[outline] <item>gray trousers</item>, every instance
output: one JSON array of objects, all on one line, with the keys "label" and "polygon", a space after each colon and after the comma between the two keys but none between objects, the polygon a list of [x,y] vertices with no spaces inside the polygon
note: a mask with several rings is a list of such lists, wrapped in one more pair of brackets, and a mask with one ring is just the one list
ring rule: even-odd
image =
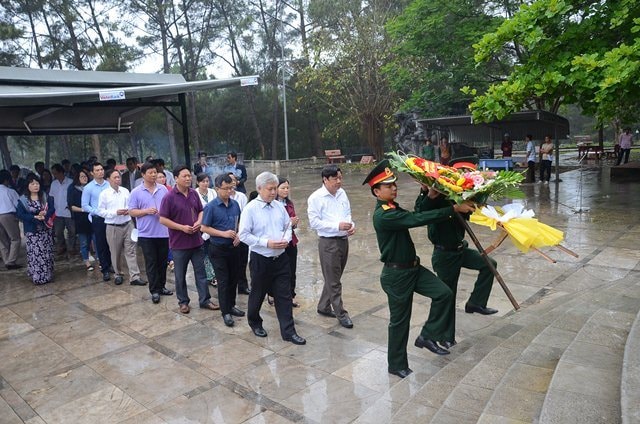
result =
[{"label": "gray trousers", "polygon": [[[62,217],[56,216],[54,223],[54,231],[57,250],[61,250],[66,247],[68,254],[72,249],[75,243],[75,223],[72,217]],[[65,229],[67,230],[67,238],[64,237]]]},{"label": "gray trousers", "polygon": [[349,250],[348,238],[330,238],[320,237],[318,244],[319,257],[324,280],[324,286],[318,304],[318,310],[325,312],[333,311],[339,319],[348,316],[348,312],[344,309],[342,299],[342,290],[341,277],[346,266]]},{"label": "gray trousers", "polygon": [[138,264],[136,251],[137,243],[131,240],[131,232],[134,228],[131,220],[126,225],[121,226],[106,224],[106,236],[111,254],[112,265],[116,275],[124,275],[123,263],[125,260],[129,270],[130,282],[140,278],[140,273]]},{"label": "gray trousers", "polygon": [[8,213],[4,214],[0,214],[0,254],[5,265],[15,265],[18,258],[19,252],[21,245],[21,237],[19,223],[18,219],[15,213]]}]

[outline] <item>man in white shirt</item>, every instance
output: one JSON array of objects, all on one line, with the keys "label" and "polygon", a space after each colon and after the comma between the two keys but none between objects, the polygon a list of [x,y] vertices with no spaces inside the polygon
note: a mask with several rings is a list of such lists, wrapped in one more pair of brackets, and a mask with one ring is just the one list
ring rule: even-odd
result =
[{"label": "man in white shirt", "polygon": [[527,135],[525,139],[526,143],[527,141],[526,148],[527,166],[528,166],[526,182],[529,183],[535,183],[535,176],[536,154],[536,150],[532,135]]},{"label": "man in white shirt", "polygon": [[277,189],[278,179],[276,175],[268,172],[264,172],[256,177],[256,188],[259,194],[255,201],[249,202],[241,213],[238,238],[251,249],[250,271],[251,273],[252,289],[249,295],[247,316],[248,322],[254,334],[259,337],[266,337],[267,333],[262,326],[263,321],[260,315],[261,306],[267,293],[271,293],[274,298],[276,313],[279,321],[281,337],[285,340],[297,345],[306,344],[306,340],[296,333],[292,311],[292,301],[290,285],[290,273],[289,258],[284,252],[292,236],[290,219],[283,205],[275,200]]},{"label": "man in white shirt", "polygon": [[341,325],[346,328],[353,328],[353,324],[347,312],[343,307],[341,278],[347,262],[349,247],[348,238],[355,233],[355,224],[352,220],[350,204],[345,191],[341,188],[342,180],[341,170],[335,165],[328,165],[323,168],[322,173],[323,186],[314,192],[308,199],[308,214],[310,227],[316,231],[319,237],[318,248],[321,267],[324,279],[324,285],[317,309],[318,313],[325,316],[336,317]]},{"label": "man in white shirt", "polygon": [[[50,188],[49,194],[54,200],[55,213],[54,228],[55,239],[57,246],[57,254],[63,254],[66,250],[67,255],[70,253],[75,243],[75,224],[70,210],[68,206],[67,198],[68,188],[73,184],[73,180],[65,175],[65,170],[61,164],[55,164],[51,167],[51,171],[54,178]],[[65,242],[65,228],[67,231],[66,245]]]},{"label": "man in white shirt", "polygon": [[9,187],[12,177],[9,171],[1,170],[0,173],[0,252],[3,261],[7,269],[11,270],[21,268],[21,265],[15,264],[18,257],[21,244],[21,239],[19,223],[16,213],[16,206],[19,200],[19,197],[15,190]]},{"label": "man in white shirt", "polygon": [[136,244],[131,238],[131,233],[134,228],[128,209],[129,192],[126,188],[120,187],[121,179],[119,171],[110,169],[107,176],[109,186],[100,193],[99,197],[97,214],[104,218],[106,226],[106,236],[111,254],[111,261],[114,268],[115,284],[119,285],[123,283],[123,259],[126,260],[130,278],[130,284],[142,286],[147,284],[140,279],[140,273],[137,261]]}]

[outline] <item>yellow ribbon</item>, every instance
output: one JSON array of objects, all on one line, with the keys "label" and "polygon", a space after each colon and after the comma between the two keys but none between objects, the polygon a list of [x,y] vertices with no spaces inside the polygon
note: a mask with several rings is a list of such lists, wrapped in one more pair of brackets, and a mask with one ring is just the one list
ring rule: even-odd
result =
[{"label": "yellow ribbon", "polygon": [[503,228],[509,236],[513,244],[520,250],[525,253],[532,247],[538,248],[542,247],[559,245],[563,240],[564,236],[563,232],[550,226],[540,222],[537,219],[528,217],[518,217],[502,222],[495,218],[484,215],[478,208],[470,217],[470,222],[489,227],[494,232],[498,226]]}]

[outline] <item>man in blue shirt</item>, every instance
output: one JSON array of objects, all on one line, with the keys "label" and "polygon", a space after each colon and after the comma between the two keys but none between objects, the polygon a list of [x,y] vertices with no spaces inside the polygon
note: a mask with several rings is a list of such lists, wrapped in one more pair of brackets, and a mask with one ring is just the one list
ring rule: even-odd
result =
[{"label": "man in blue shirt", "polygon": [[233,316],[242,317],[245,313],[236,307],[236,291],[238,283],[240,264],[240,240],[238,236],[238,226],[240,214],[240,208],[238,203],[229,197],[234,185],[232,178],[227,174],[221,174],[216,177],[214,184],[218,196],[204,207],[204,211],[201,231],[211,236],[208,253],[213,266],[218,283],[218,299],[224,323],[230,327],[234,325]]},{"label": "man in blue shirt", "polygon": [[227,160],[228,164],[224,167],[223,172],[227,174],[231,172],[235,175],[237,179],[237,183],[236,190],[246,194],[246,189],[244,184],[247,179],[247,175],[246,166],[242,165],[237,162],[237,152],[232,151],[227,154]]},{"label": "man in blue shirt", "polygon": [[91,174],[93,178],[83,189],[81,204],[83,210],[89,213],[89,218],[92,224],[92,229],[95,236],[96,248],[98,257],[103,275],[103,281],[109,281],[111,277],[110,274],[112,266],[111,259],[111,254],[106,237],[106,225],[104,219],[98,215],[99,196],[102,191],[109,187],[109,183],[104,178],[105,172],[102,164],[98,162],[93,162]]}]

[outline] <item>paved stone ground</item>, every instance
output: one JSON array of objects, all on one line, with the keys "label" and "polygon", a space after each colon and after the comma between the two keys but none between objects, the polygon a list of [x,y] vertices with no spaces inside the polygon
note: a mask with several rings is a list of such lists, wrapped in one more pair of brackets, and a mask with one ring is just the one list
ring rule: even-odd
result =
[{"label": "paved stone ground", "polygon": [[[269,337],[263,340],[252,335],[245,319],[238,319],[235,328],[225,327],[219,314],[194,308],[189,315],[180,315],[175,297],[163,297],[161,304],[152,305],[146,288],[102,283],[99,272],[87,273],[78,261],[58,263],[55,283],[35,288],[23,272],[1,272],[0,280],[0,423],[209,423],[476,422],[618,422],[620,418],[619,393],[622,350],[640,302],[638,237],[640,233],[640,184],[611,184],[606,167],[588,165],[561,175],[561,184],[524,186],[527,207],[534,209],[542,221],[566,231],[565,245],[579,254],[578,260],[555,249],[545,251],[559,262],[552,264],[534,253],[522,254],[506,242],[492,256],[499,261],[499,270],[523,308],[516,313],[496,282],[489,304],[501,311],[495,316],[466,315],[463,310],[474,274],[463,272],[457,299],[457,345],[448,357],[439,357],[409,345],[409,361],[415,373],[404,381],[386,372],[387,306],[378,278],[381,269],[370,215],[375,201],[367,188],[360,186],[366,171],[348,172],[344,184],[352,203],[357,232],[350,244],[350,258],[344,278],[344,301],[356,327],[350,330],[340,327],[335,319],[318,316],[315,311],[322,284],[314,234],[309,231],[306,220],[306,197],[320,184],[319,169],[283,170],[292,180],[294,202],[301,217],[297,299],[302,307],[294,311],[298,332],[309,340],[306,346],[294,346],[279,339],[274,309],[265,304],[262,311]],[[415,296],[410,341],[416,337],[429,309],[429,299]],[[417,193],[417,185],[404,176],[400,182],[400,203],[410,208]],[[423,227],[412,232],[424,264],[429,265],[430,249]],[[568,410],[577,405],[594,413],[583,420],[569,419]],[[485,246],[497,236],[484,228],[474,227]],[[239,307],[245,310],[247,296],[239,296]],[[198,299],[192,283],[190,297]],[[592,377],[580,379],[587,369]]]}]

